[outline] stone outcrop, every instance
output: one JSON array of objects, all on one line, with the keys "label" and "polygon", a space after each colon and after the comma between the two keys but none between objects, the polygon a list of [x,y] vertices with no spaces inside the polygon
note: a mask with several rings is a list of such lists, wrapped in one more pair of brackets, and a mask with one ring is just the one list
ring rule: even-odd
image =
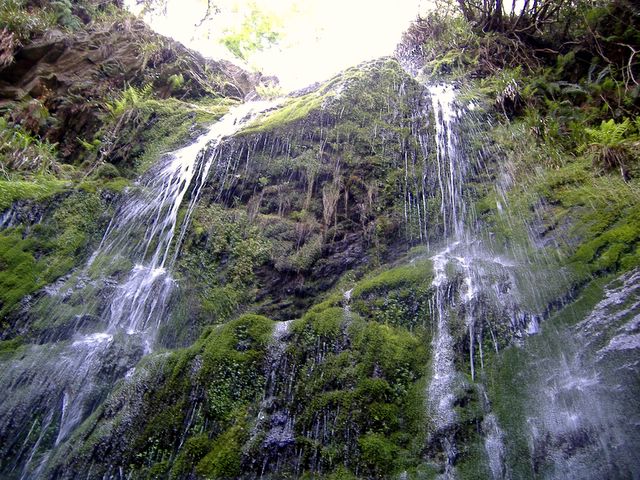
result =
[{"label": "stone outcrop", "polygon": [[[184,99],[195,99],[210,95],[242,99],[253,90],[259,79],[259,74],[251,74],[230,63],[210,60],[172,40],[154,33],[142,21],[126,20],[92,25],[72,34],[57,30],[53,30],[14,51],[12,62],[0,67],[0,111],[11,111],[11,116],[17,123],[28,124],[34,132],[46,137],[52,143],[59,143],[61,156],[68,161],[74,159],[79,145],[77,138],[90,139],[101,127],[106,101],[130,86],[151,85],[159,98],[172,96]],[[182,79],[177,85],[174,79],[178,77]]]}]

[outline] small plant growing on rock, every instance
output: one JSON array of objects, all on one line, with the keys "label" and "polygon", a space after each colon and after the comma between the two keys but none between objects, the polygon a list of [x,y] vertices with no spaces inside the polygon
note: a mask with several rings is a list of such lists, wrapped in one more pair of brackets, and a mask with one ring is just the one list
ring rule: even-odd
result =
[{"label": "small plant growing on rock", "polygon": [[602,122],[599,128],[586,128],[585,131],[591,141],[587,147],[593,155],[594,166],[604,171],[608,171],[619,170],[623,178],[628,179],[631,164],[634,159],[633,151],[638,145],[638,135],[629,135],[633,128],[632,123],[627,119],[620,123],[617,123],[612,119]]},{"label": "small plant growing on rock", "polygon": [[48,173],[57,172],[59,167],[57,161],[57,143],[52,144],[27,131],[23,126],[11,123],[4,118],[0,117],[0,163],[5,171],[10,170],[35,173]]},{"label": "small plant growing on rock", "polygon": [[180,73],[172,75],[168,78],[168,82],[172,92],[181,89],[185,82],[184,76]]},{"label": "small plant growing on rock", "polygon": [[141,88],[137,88],[133,86],[130,86],[123,91],[118,97],[111,102],[106,104],[105,107],[113,117],[118,117],[128,110],[138,108],[143,102],[151,97],[152,91],[152,84],[147,84]]}]

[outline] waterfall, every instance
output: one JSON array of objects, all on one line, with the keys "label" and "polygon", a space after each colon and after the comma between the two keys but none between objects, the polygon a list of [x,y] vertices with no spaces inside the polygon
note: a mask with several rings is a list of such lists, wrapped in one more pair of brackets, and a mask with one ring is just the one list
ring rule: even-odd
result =
[{"label": "waterfall", "polygon": [[[127,254],[135,264],[124,283],[119,286],[111,304],[108,332],[124,328],[130,334],[151,329],[151,333],[157,329],[172,289],[173,281],[168,274],[175,261],[189,221],[206,180],[215,155],[210,152],[203,159],[205,146],[211,144],[215,145],[224,137],[231,135],[244,124],[242,120],[275,104],[268,102],[254,102],[237,107],[214,125],[192,144],[174,152],[138,182],[137,189],[117,210],[98,249],[93,255],[89,264],[101,257],[111,260]],[[195,183],[177,243],[173,243],[180,206],[191,184]],[[175,249],[174,256],[169,255],[171,248]],[[143,232],[139,229],[142,224],[146,227]]]},{"label": "waterfall", "polygon": [[[464,184],[470,164],[460,145],[459,132],[459,119],[463,111],[456,103],[456,91],[451,85],[437,85],[428,87],[435,122],[437,174],[445,245],[442,250],[432,256],[434,276],[432,282],[435,329],[432,342],[432,371],[427,393],[429,411],[433,426],[431,435],[437,439],[446,457],[444,478],[456,478],[455,463],[458,454],[455,439],[455,425],[457,417],[454,406],[458,393],[466,383],[454,366],[454,341],[450,332],[450,324],[454,315],[463,315],[469,338],[469,359],[471,379],[475,381],[475,343],[479,344],[481,364],[483,360],[481,333],[475,331],[482,322],[477,316],[478,297],[483,291],[497,291],[493,277],[498,269],[502,274],[509,263],[484,251],[479,240],[466,225],[466,211],[464,199]],[[493,416],[484,439],[493,478],[504,478],[502,464],[504,457],[501,432],[496,420]]]},{"label": "waterfall", "polygon": [[[0,477],[10,480],[48,478],[228,477],[233,478],[430,478],[553,479],[640,478],[640,413],[637,397],[640,333],[640,269],[613,279],[596,278],[598,291],[561,309],[565,294],[544,256],[553,240],[540,241],[517,215],[534,203],[508,205],[516,185],[500,155],[473,156],[482,140],[478,118],[453,85],[422,85],[404,77],[396,98],[391,87],[349,112],[363,93],[376,93],[373,82],[384,84],[384,75],[360,85],[361,70],[312,98],[297,97],[262,124],[223,142],[272,104],[248,104],[238,107],[190,145],[164,156],[115,201],[115,211],[97,248],[83,265],[23,303],[28,344],[0,351],[0,380],[5,392],[0,403]],[[166,332],[184,325],[195,332],[214,318],[222,294],[250,316],[204,327],[201,338],[183,349]],[[0,218],[0,224],[36,222],[49,217],[26,204]],[[325,185],[335,187],[336,206],[322,226]],[[178,298],[179,272],[197,289],[197,297]],[[256,260],[246,252],[271,250]],[[273,323],[262,315],[288,320]],[[189,255],[180,259],[183,243]]]},{"label": "waterfall", "polygon": [[272,469],[278,472],[282,462],[286,461],[287,455],[295,444],[295,416],[291,413],[292,389],[291,377],[294,372],[286,353],[287,344],[290,334],[290,327],[293,320],[276,322],[273,332],[269,350],[266,359],[266,383],[263,397],[260,403],[256,422],[251,433],[252,437],[250,444],[258,444],[262,454],[262,462],[257,466],[262,475]]},{"label": "waterfall", "polygon": [[466,157],[460,150],[456,128],[459,111],[455,104],[455,91],[452,85],[436,85],[429,88],[435,120],[437,164],[437,174],[441,199],[440,210],[443,217],[444,231],[444,237],[447,242],[451,239],[460,240],[463,234],[464,224],[463,194],[462,189],[464,177],[467,167]]},{"label": "waterfall", "polygon": [[640,442],[640,410],[632,386],[637,383],[637,368],[640,349],[640,270],[635,269],[605,287],[603,299],[577,324],[568,329],[557,326],[553,320],[543,333],[543,342],[527,350],[530,357],[528,372],[530,382],[525,403],[527,417],[523,422],[526,428],[535,470],[544,473],[543,477],[553,479],[576,478],[590,479],[603,478],[640,478],[640,463],[636,447]]},{"label": "waterfall", "polygon": [[[439,446],[445,457],[444,478],[455,478],[458,452],[455,435],[457,416],[454,407],[470,384],[454,363],[455,354],[451,328],[453,321],[465,327],[469,350],[468,365],[471,380],[482,391],[484,363],[483,338],[488,328],[496,354],[500,350],[490,319],[496,318],[510,329],[513,343],[525,347],[526,355],[519,373],[526,381],[523,391],[523,418],[518,419],[519,431],[503,431],[487,397],[481,426],[488,472],[494,480],[514,478],[528,469],[532,475],[550,479],[585,478],[640,478],[638,456],[628,447],[640,443],[638,429],[640,414],[635,399],[628,398],[630,385],[637,381],[637,354],[640,349],[640,323],[639,310],[640,274],[637,270],[626,274],[604,290],[604,297],[585,318],[576,317],[576,326],[569,328],[550,321],[541,328],[540,320],[549,313],[548,293],[566,282],[563,273],[551,271],[549,259],[518,250],[497,254],[501,246],[488,243],[486,232],[477,227],[465,206],[465,185],[473,168],[460,145],[460,122],[464,111],[456,105],[455,90],[451,87],[433,86],[429,88],[435,122],[437,174],[444,236],[442,249],[431,256],[433,262],[432,299],[433,327],[431,377],[426,394],[431,424],[429,443]],[[511,467],[523,460],[513,458],[506,446],[514,446],[519,435],[524,435],[531,463],[517,474]],[[571,317],[571,312],[562,311],[560,318]],[[539,339],[522,340],[529,335],[539,335]],[[534,235],[529,231],[531,245],[535,244]],[[503,186],[496,185],[499,194]],[[554,290],[556,300],[560,294]]]},{"label": "waterfall", "polygon": [[[132,265],[127,274],[113,286],[114,280],[101,279],[111,288],[102,290],[106,306],[90,332],[75,328],[67,341],[28,345],[19,357],[5,362],[0,375],[0,382],[8,393],[0,406],[0,452],[3,457],[13,457],[14,464],[1,467],[11,472],[10,478],[38,478],[43,472],[51,451],[66,440],[99,403],[115,381],[124,376],[142,357],[153,350],[158,329],[167,314],[167,308],[175,283],[171,274],[187,225],[205,182],[215,155],[215,148],[223,138],[237,131],[257,114],[273,106],[274,102],[254,102],[237,106],[191,144],[164,156],[124,194],[100,244],[83,269],[64,284],[47,290],[50,297],[61,297],[61,291],[76,290],[90,308],[100,301],[95,299],[96,282],[86,279],[122,269],[121,265]],[[64,301],[60,298],[49,303],[46,314],[52,318],[63,315]],[[182,203],[191,188],[191,199],[184,218],[180,235],[176,237]]]},{"label": "waterfall", "polygon": [[454,362],[453,340],[449,331],[449,317],[453,299],[451,286],[447,279],[447,269],[450,263],[457,260],[452,253],[460,243],[463,235],[463,219],[461,213],[463,172],[465,168],[465,156],[460,154],[457,144],[457,138],[454,124],[458,115],[458,110],[455,105],[455,93],[452,86],[434,86],[429,88],[435,120],[437,173],[440,195],[440,209],[444,226],[444,239],[447,244],[443,250],[432,257],[434,273],[432,284],[434,292],[434,305],[436,326],[432,344],[432,378],[428,388],[428,401],[435,432],[442,437],[440,443],[446,455],[445,478],[455,478],[454,464],[457,455],[453,432],[456,416],[454,410],[455,392],[458,383]]}]

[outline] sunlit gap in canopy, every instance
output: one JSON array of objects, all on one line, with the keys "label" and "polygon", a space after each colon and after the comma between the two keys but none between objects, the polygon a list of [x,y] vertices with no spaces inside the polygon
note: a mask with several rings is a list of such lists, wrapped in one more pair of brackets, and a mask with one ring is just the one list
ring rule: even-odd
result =
[{"label": "sunlit gap in canopy", "polygon": [[[277,76],[284,91],[291,91],[328,78],[339,71],[364,61],[391,54],[401,37],[402,33],[425,7],[429,0],[166,0],[146,1],[154,8],[143,17],[158,32],[171,37],[213,59],[227,59],[244,67],[260,71],[267,76]],[[275,32],[275,42],[253,36],[254,43],[265,47],[261,50],[253,50],[244,62],[235,57],[221,42],[227,37],[243,30],[243,26],[257,23],[259,29]],[[127,7],[134,13],[141,13],[143,0],[125,0]],[[244,37],[250,43],[252,39],[250,34]]]}]

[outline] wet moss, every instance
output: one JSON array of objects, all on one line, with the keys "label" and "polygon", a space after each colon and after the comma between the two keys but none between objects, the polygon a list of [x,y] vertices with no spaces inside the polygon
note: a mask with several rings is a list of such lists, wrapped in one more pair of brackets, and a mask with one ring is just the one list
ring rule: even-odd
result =
[{"label": "wet moss", "polygon": [[225,479],[238,478],[241,474],[242,446],[246,440],[247,436],[246,426],[241,425],[235,425],[229,429],[218,437],[207,454],[198,463],[195,470],[198,475],[204,478],[217,479]]},{"label": "wet moss", "polygon": [[358,443],[360,451],[360,461],[366,472],[368,472],[368,477],[377,478],[385,478],[392,470],[398,451],[398,447],[382,435],[374,433],[369,433],[358,438]]},{"label": "wet moss", "polygon": [[0,212],[2,212],[10,207],[15,202],[19,200],[31,200],[39,202],[52,197],[69,186],[69,182],[52,178],[43,177],[30,181],[15,180],[9,181],[0,181]]},{"label": "wet moss", "polygon": [[[134,478],[147,478],[153,472],[163,478],[186,478],[194,473],[203,478],[236,478],[242,451],[241,446],[247,439],[247,408],[256,403],[264,389],[264,377],[263,366],[274,323],[267,318],[255,315],[245,315],[224,325],[207,329],[192,347],[159,354],[146,359],[138,366],[136,376],[114,392],[101,411],[87,420],[86,428],[91,438],[81,441],[71,456],[58,460],[69,472],[86,462],[99,461],[103,469],[108,467],[103,458],[109,455],[111,465],[119,465]],[[114,447],[106,451],[100,446],[106,443]],[[96,469],[96,475],[101,476],[100,469]],[[140,397],[140,388],[146,393]]]},{"label": "wet moss", "polygon": [[531,242],[547,247],[547,259],[555,258],[560,267],[566,267],[571,273],[570,284],[580,286],[596,276],[625,271],[640,265],[638,254],[640,234],[640,218],[637,212],[639,178],[624,179],[616,173],[604,173],[595,169],[589,155],[584,152],[569,151],[555,143],[542,141],[532,134],[531,119],[525,118],[494,128],[492,135],[498,146],[507,152],[510,188],[500,191],[488,191],[477,204],[477,209],[491,233],[491,242],[521,249],[528,257],[541,257]]},{"label": "wet moss", "polygon": [[193,473],[197,464],[211,451],[212,443],[207,434],[201,434],[192,437],[186,440],[183,447],[174,462],[170,472],[169,479],[177,479],[186,478]]},{"label": "wet moss", "polygon": [[371,293],[382,295],[401,286],[414,286],[422,284],[430,284],[432,277],[433,268],[431,260],[419,260],[414,263],[404,266],[384,270],[382,273],[371,278],[359,282],[352,292],[352,297],[355,298]]},{"label": "wet moss", "polygon": [[[318,306],[293,325],[291,342],[287,354],[298,372],[294,384],[294,401],[296,405],[296,443],[304,450],[303,458],[313,466],[312,471],[329,472],[341,465],[368,477],[385,477],[389,474],[414,465],[415,455],[423,448],[420,440],[424,425],[423,378],[426,353],[424,340],[403,328],[363,321],[356,313],[346,318],[344,310],[331,306],[331,301],[322,306]],[[313,433],[319,422],[331,422],[332,434],[330,438]],[[359,440],[356,446],[351,439],[354,435]]]},{"label": "wet moss", "polygon": [[527,367],[527,354],[518,347],[511,347],[501,352],[499,356],[489,363],[490,367],[487,378],[487,386],[492,403],[492,408],[499,420],[501,426],[507,433],[505,447],[507,454],[507,462],[515,478],[528,478],[533,476],[526,427],[523,421],[526,417],[526,401],[528,380]]},{"label": "wet moss", "polygon": [[431,286],[433,273],[431,260],[421,259],[407,265],[387,269],[377,275],[364,279],[357,283],[352,292],[352,307],[353,311],[364,317],[382,323],[399,326],[403,326],[411,330],[430,325],[430,315],[428,303],[432,295]]},{"label": "wet moss", "polygon": [[0,341],[0,358],[11,356],[19,350],[19,349],[24,343],[23,339],[19,337],[8,340],[4,340]]},{"label": "wet moss", "polygon": [[145,102],[139,107],[140,113],[139,128],[130,132],[128,139],[126,134],[117,140],[124,146],[129,142],[128,148],[133,148],[128,154],[127,162],[134,165],[137,173],[143,172],[163,154],[182,147],[198,134],[204,132],[206,126],[221,118],[237,102],[224,98],[202,100],[191,103],[171,98],[162,100],[153,99]]},{"label": "wet moss", "polygon": [[534,408],[536,401],[533,390],[542,362],[559,361],[568,347],[565,335],[573,336],[567,329],[586,317],[596,304],[602,299],[604,286],[612,277],[602,277],[594,280],[584,287],[576,299],[557,312],[546,321],[539,335],[528,338],[524,347],[513,346],[501,351],[498,356],[492,352],[486,362],[487,368],[486,384],[492,408],[505,432],[505,446],[507,464],[515,478],[527,478],[535,476],[530,427],[527,423],[527,416],[531,414],[529,409]]},{"label": "wet moss", "polygon": [[270,131],[277,128],[281,128],[300,120],[307,119],[310,114],[316,110],[320,109],[325,101],[324,94],[319,91],[314,91],[312,93],[288,100],[285,104],[274,112],[265,114],[260,118],[256,119],[253,124],[240,131],[240,135],[246,135]]},{"label": "wet moss", "polygon": [[95,238],[99,230],[105,206],[98,195],[84,192],[75,192],[55,206],[53,214],[43,222],[35,225],[29,230],[22,226],[6,229],[0,233],[0,285],[2,286],[0,296],[0,318],[5,318],[7,314],[13,310],[21,299],[68,272],[84,258],[88,255],[88,247]]}]

